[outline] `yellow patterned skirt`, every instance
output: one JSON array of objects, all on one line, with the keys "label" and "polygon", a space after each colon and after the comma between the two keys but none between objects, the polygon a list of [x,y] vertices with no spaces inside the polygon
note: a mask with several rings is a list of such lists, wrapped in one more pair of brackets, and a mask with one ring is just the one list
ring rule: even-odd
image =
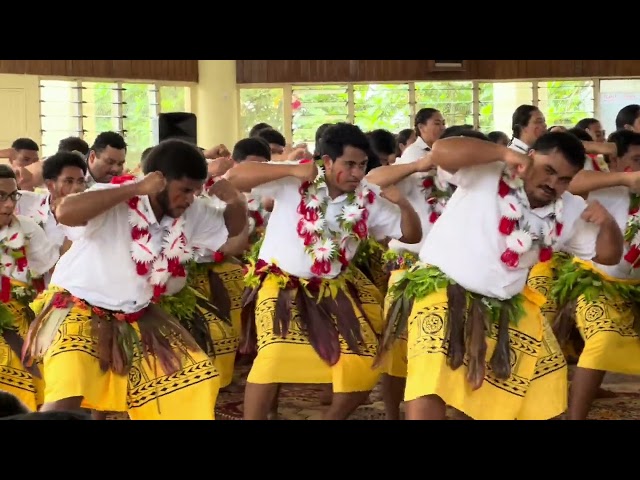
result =
[{"label": "yellow patterned skirt", "polygon": [[[210,357],[220,375],[220,384],[222,389],[232,383],[236,355],[239,343],[241,330],[241,318],[242,296],[244,289],[244,274],[242,265],[226,261],[221,263],[198,264],[189,280],[191,286],[221,310],[224,315],[228,315],[231,321],[231,325],[221,320],[213,312],[207,312],[205,316],[210,327],[211,337],[215,345],[215,353]],[[210,280],[215,282],[213,289]],[[210,271],[215,276],[210,278]]]},{"label": "yellow patterned skirt", "polygon": [[[429,395],[437,395],[447,404],[475,419],[533,420],[538,419],[551,419],[563,413],[567,406],[567,364],[550,327],[539,309],[545,302],[544,296],[526,286],[523,292],[525,316],[519,320],[518,326],[509,325],[509,341],[511,353],[511,376],[506,380],[499,380],[493,375],[487,361],[484,380],[479,389],[473,391],[467,381],[467,358],[462,367],[452,370],[447,364],[448,344],[444,343],[447,324],[448,301],[446,290],[438,290],[415,302],[409,319],[408,332],[408,373],[405,394],[405,402]],[[496,345],[497,326],[493,324],[487,339],[486,359],[490,358]]]},{"label": "yellow patterned skirt", "polygon": [[[609,298],[602,294],[591,302],[587,301],[583,295],[578,298],[576,313],[576,320],[577,326],[585,342],[585,346],[578,360],[578,367],[623,374],[640,375],[640,338],[634,327],[634,316],[632,306],[619,295]],[[595,271],[606,281],[634,285],[640,285],[640,281],[622,280],[613,278],[594,268],[585,262],[574,260],[583,268]]]},{"label": "yellow patterned skirt", "polygon": [[[55,308],[42,321],[41,332],[55,328],[50,334],[54,339],[43,354],[45,378],[49,379],[45,386],[44,401],[49,403],[73,397],[83,397],[82,407],[100,411],[127,412],[132,420],[213,420],[215,404],[220,384],[218,373],[205,353],[198,349],[188,349],[172,343],[172,348],[182,360],[178,370],[170,374],[165,374],[156,356],[142,357],[139,348],[135,350],[132,363],[127,375],[116,374],[112,369],[102,369],[99,358],[98,333],[92,330],[92,310],[73,303],[62,320],[54,317]],[[50,285],[31,305],[35,313],[40,314],[52,300],[55,294],[64,290]],[[140,334],[140,326],[136,322],[131,325]]]},{"label": "yellow patterned skirt", "polygon": [[44,384],[41,367],[38,363],[31,368],[26,368],[21,360],[21,345],[27,333],[29,326],[27,307],[23,304],[16,300],[12,301],[4,305],[13,316],[13,329],[0,334],[0,390],[10,393],[17,397],[32,411],[36,411],[42,404],[44,400]]},{"label": "yellow patterned skirt", "polygon": [[264,279],[258,291],[255,309],[255,321],[258,351],[247,381],[257,384],[294,383],[332,383],[334,393],[345,393],[372,390],[378,381],[382,369],[372,369],[373,360],[377,352],[378,337],[382,330],[382,297],[376,286],[358,270],[354,270],[354,282],[358,295],[358,301],[362,306],[368,320],[362,314],[350,293],[345,291],[360,325],[360,331],[364,342],[358,354],[350,350],[342,336],[339,337],[340,353],[338,362],[331,366],[321,358],[310,342],[308,335],[301,327],[298,307],[294,305],[291,310],[291,320],[286,338],[274,332],[274,322],[277,300],[281,291],[281,277],[270,273]]}]

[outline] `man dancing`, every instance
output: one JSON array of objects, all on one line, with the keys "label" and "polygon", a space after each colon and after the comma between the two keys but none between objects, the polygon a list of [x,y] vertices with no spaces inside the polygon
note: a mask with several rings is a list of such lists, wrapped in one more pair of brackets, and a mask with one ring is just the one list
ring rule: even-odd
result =
[{"label": "man dancing", "polygon": [[[183,141],[168,140],[153,148],[145,164],[148,173],[143,179],[123,182],[118,177],[110,184],[97,184],[88,191],[65,197],[55,211],[59,222],[73,228],[72,245],[57,265],[48,290],[32,306],[38,316],[32,324],[25,347],[25,358],[43,358],[46,383],[44,410],[63,410],[84,407],[102,411],[127,411],[132,419],[213,419],[215,402],[219,386],[218,374],[210,360],[180,323],[156,304],[164,296],[179,292],[186,283],[185,263],[191,259],[194,246],[215,251],[225,242],[229,234],[238,233],[238,228],[226,227],[221,215],[205,201],[195,197],[207,177],[206,159],[198,149]],[[229,210],[226,220],[235,213]]]},{"label": "man dancing", "polygon": [[43,402],[43,384],[41,372],[37,366],[26,366],[21,360],[23,341],[34,313],[29,309],[29,302],[35,298],[42,276],[54,266],[59,256],[58,250],[48,239],[41,227],[28,217],[13,214],[19,197],[15,172],[8,165],[0,165],[0,255],[2,259],[0,263],[0,389],[15,395],[31,410],[36,410]]},{"label": "man dancing", "polygon": [[584,343],[571,384],[568,414],[570,420],[585,420],[595,397],[600,393],[599,388],[606,372],[640,375],[640,318],[638,304],[640,297],[640,234],[640,223],[638,216],[640,207],[640,135],[630,130],[620,130],[612,134],[609,139],[617,147],[617,154],[609,157],[610,174],[603,171],[582,171],[572,182],[571,189],[574,193],[587,196],[589,201],[599,201],[614,217],[625,238],[624,255],[618,264],[610,266],[595,260],[577,258],[564,263],[558,270],[558,277],[552,289],[552,298],[559,304],[555,327],[560,341],[566,341],[573,327],[577,326]]},{"label": "man dancing", "polygon": [[565,412],[567,400],[567,378],[566,363],[558,345],[540,310],[545,301],[544,296],[526,286],[529,269],[539,260],[548,260],[556,249],[604,264],[617,264],[622,254],[622,234],[612,218],[597,201],[587,206],[583,199],[565,191],[570,181],[584,166],[585,150],[579,140],[567,133],[550,133],[539,137],[528,156],[496,144],[470,138],[450,138],[435,142],[431,159],[439,167],[452,174],[451,180],[457,187],[445,210],[431,230],[420,253],[420,263],[391,288],[390,326],[385,334],[401,332],[408,321],[408,374],[405,398],[407,419],[444,419],[446,404],[475,419],[550,419]]},{"label": "man dancing", "polygon": [[382,323],[381,306],[365,291],[357,292],[349,266],[360,242],[370,234],[379,239],[391,237],[413,244],[421,240],[420,218],[394,187],[383,193],[363,181],[367,163],[368,140],[362,131],[354,125],[339,123],[328,128],[322,137],[321,164],[310,162],[297,165],[260,163],[239,165],[228,172],[228,179],[240,189],[274,199],[275,203],[256,265],[250,268],[247,278],[249,289],[243,320],[243,333],[248,344],[257,344],[258,352],[247,381],[244,410],[246,419],[266,419],[280,383],[333,383],[333,400],[325,415],[325,419],[345,419],[363,402],[376,383],[380,372],[371,368]]}]

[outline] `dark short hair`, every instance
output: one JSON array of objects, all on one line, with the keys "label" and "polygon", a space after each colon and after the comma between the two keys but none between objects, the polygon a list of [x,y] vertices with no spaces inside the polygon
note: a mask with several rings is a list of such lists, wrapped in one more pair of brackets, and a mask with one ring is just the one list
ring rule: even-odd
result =
[{"label": "dark short hair", "polygon": [[8,165],[4,164],[0,164],[0,179],[13,179],[17,181],[17,178],[15,173],[13,169]]},{"label": "dark short hair", "polygon": [[29,138],[18,138],[12,143],[11,148],[17,151],[22,150],[39,151],[39,147],[35,141]]},{"label": "dark short hair", "polygon": [[122,135],[116,132],[109,131],[100,133],[96,138],[91,148],[98,155],[108,147],[111,147],[118,150],[127,150],[127,145]]},{"label": "dark short hair", "polygon": [[343,122],[340,122],[327,128],[321,139],[320,156],[328,155],[334,161],[343,155],[345,148],[349,146],[359,149],[370,155],[371,151],[368,139],[361,129],[355,125]]},{"label": "dark short hair", "polygon": [[255,137],[251,138],[243,138],[234,145],[232,155],[232,159],[237,162],[241,162],[250,156],[256,156],[265,158],[267,161],[271,160],[271,150],[267,141],[259,137]]},{"label": "dark short hair", "polygon": [[61,174],[65,167],[79,167],[85,176],[87,172],[87,165],[85,160],[80,154],[71,152],[59,151],[59,152],[49,157],[43,162],[42,169],[43,180],[56,180]]},{"label": "dark short hair", "polygon": [[286,139],[281,133],[276,130],[272,128],[266,128],[257,132],[256,137],[262,138],[270,144],[275,144],[284,147],[286,146]]},{"label": "dark short hair", "polygon": [[584,145],[576,136],[566,132],[550,132],[544,134],[538,138],[532,147],[532,149],[541,154],[549,154],[555,151],[561,153],[570,164],[581,169],[584,168],[586,153]]},{"label": "dark short hair", "polygon": [[192,144],[180,139],[168,139],[161,142],[153,148],[143,163],[142,167],[144,175],[155,171],[161,171],[167,180],[180,180],[185,178],[202,181],[206,180],[208,173],[207,162],[202,151]]},{"label": "dark short hair", "polygon": [[58,147],[58,152],[70,152],[77,151],[86,156],[89,152],[89,147],[88,143],[81,138],[72,136],[64,139],[60,140]]},{"label": "dark short hair", "polygon": [[253,137],[257,135],[258,132],[264,129],[272,129],[274,128],[270,125],[266,123],[262,122],[255,124],[251,129],[249,133],[249,137]]}]

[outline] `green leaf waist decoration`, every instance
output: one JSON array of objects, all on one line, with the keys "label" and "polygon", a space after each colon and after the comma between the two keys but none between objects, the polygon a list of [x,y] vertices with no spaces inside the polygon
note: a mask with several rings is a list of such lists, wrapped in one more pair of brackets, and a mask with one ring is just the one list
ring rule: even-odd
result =
[{"label": "green leaf waist decoration", "polygon": [[455,370],[464,364],[465,358],[468,359],[467,381],[474,390],[481,386],[485,378],[486,368],[487,336],[497,335],[497,344],[489,361],[492,373],[498,379],[508,379],[511,374],[511,356],[509,344],[509,325],[518,325],[520,319],[525,315],[524,296],[519,294],[507,300],[500,300],[469,292],[444,274],[439,268],[420,264],[400,274],[399,280],[389,289],[390,301],[387,312],[386,326],[374,365],[379,366],[395,340],[407,334],[409,320],[415,301],[420,300],[437,291],[446,291],[448,306],[446,316],[446,328],[444,344],[447,348],[447,363],[450,368]]},{"label": "green leaf waist decoration", "polygon": [[590,303],[596,301],[603,295],[607,301],[618,303],[621,301],[629,303],[631,309],[635,312],[634,329],[640,332],[640,285],[618,281],[609,281],[597,272],[583,267],[578,262],[570,261],[559,266],[557,270],[557,277],[549,294],[555,301],[557,305],[557,313],[552,326],[554,333],[561,344],[567,342],[575,323],[575,316],[578,299],[583,295],[586,302]]}]

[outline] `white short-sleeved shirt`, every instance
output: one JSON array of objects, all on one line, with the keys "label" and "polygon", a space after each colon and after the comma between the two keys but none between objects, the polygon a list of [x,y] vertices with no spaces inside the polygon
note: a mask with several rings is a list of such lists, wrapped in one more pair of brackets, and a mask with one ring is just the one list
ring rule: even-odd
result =
[{"label": "white short-sleeved shirt", "polygon": [[[283,271],[300,278],[310,278],[314,276],[310,270],[313,264],[311,256],[305,251],[303,239],[299,237],[296,229],[301,215],[296,211],[301,199],[299,191],[302,182],[294,177],[288,177],[253,188],[252,193],[262,197],[273,198],[275,202],[269,220],[260,252],[259,258],[268,263],[276,263]],[[369,214],[367,223],[369,234],[378,240],[401,237],[401,212],[398,206],[379,196],[380,190],[378,186],[362,181],[376,196],[374,202],[367,207]],[[342,195],[328,202],[326,213],[327,226],[334,231],[340,231],[338,218],[347,202],[347,195]],[[341,270],[341,263],[337,259],[333,261],[331,271],[323,277],[332,278],[338,276]],[[351,261],[357,250],[355,243],[351,241],[346,251],[347,259]]]},{"label": "white short-sleeved shirt", "polygon": [[[444,212],[432,228],[423,245],[420,255],[421,261],[438,267],[448,276],[471,292],[503,300],[514,296],[522,291],[526,283],[530,268],[538,261],[539,249],[535,247],[521,258],[519,268],[512,269],[503,264],[500,258],[506,247],[506,237],[499,232],[500,213],[498,198],[498,186],[504,166],[502,162],[487,164],[461,169],[451,177],[451,182],[458,187],[450,199]],[[581,219],[581,214],[586,207],[586,202],[581,198],[566,192],[562,195],[563,203],[562,231],[555,248],[583,259],[590,260],[594,258],[598,227]],[[524,208],[524,220],[534,232],[542,229],[545,218],[553,212],[553,205],[534,209]]]},{"label": "white short-sleeved shirt", "polygon": [[[124,202],[89,221],[87,225],[82,227],[65,227],[65,233],[73,243],[69,250],[61,257],[52,276],[51,283],[66,289],[73,295],[101,308],[128,313],[133,313],[147,306],[152,299],[153,290],[147,278],[136,274],[136,266],[131,256],[131,227],[128,217],[130,207]],[[215,251],[226,242],[228,235],[223,216],[202,199],[197,198],[184,214],[184,232],[189,246]],[[140,196],[143,206],[149,213],[151,240],[158,248],[164,233],[169,229],[174,219],[167,216],[158,221],[150,208],[148,196]],[[113,184],[95,184],[89,191],[119,187]]]},{"label": "white short-sleeved shirt", "polygon": [[[28,283],[29,270],[32,277],[39,277],[47,273],[56,263],[59,257],[59,250],[47,237],[44,231],[35,221],[28,217],[21,215],[16,215],[21,227],[23,233],[25,237],[26,253],[28,269],[20,272],[14,267],[11,277],[16,280],[24,283]],[[0,242],[4,241],[9,230],[7,226],[0,229]]]},{"label": "white short-sleeved shirt", "polygon": [[[391,240],[388,245],[390,250],[395,251],[400,251],[405,250],[413,253],[418,254],[432,226],[430,219],[431,210],[426,198],[423,183],[426,174],[422,172],[417,172],[406,177],[396,184],[397,188],[400,190],[419,216],[421,222],[422,232],[422,239],[419,243],[413,244],[404,243],[397,240]],[[436,174],[437,181],[443,184],[447,184],[447,178],[439,168]],[[404,156],[394,164],[405,164],[412,163],[418,160],[425,152],[423,151],[421,156],[415,159],[410,161]]]},{"label": "white short-sleeved shirt", "polygon": [[22,195],[16,207],[16,214],[27,216],[42,226],[50,242],[57,246],[58,249],[62,247],[65,238],[64,227],[58,224],[51,210],[49,193],[39,193],[27,191],[19,191]]},{"label": "white short-sleeved shirt", "polygon": [[[630,199],[630,192],[628,188],[623,186],[619,186],[592,191],[588,196],[588,201],[597,200],[613,216],[621,230],[624,233],[627,227],[627,222],[629,217]],[[620,279],[640,279],[640,269],[632,269],[632,267],[623,257],[618,264],[613,266],[600,264],[593,262],[594,266],[608,275]],[[628,253],[629,245],[625,241],[624,254]]]}]

